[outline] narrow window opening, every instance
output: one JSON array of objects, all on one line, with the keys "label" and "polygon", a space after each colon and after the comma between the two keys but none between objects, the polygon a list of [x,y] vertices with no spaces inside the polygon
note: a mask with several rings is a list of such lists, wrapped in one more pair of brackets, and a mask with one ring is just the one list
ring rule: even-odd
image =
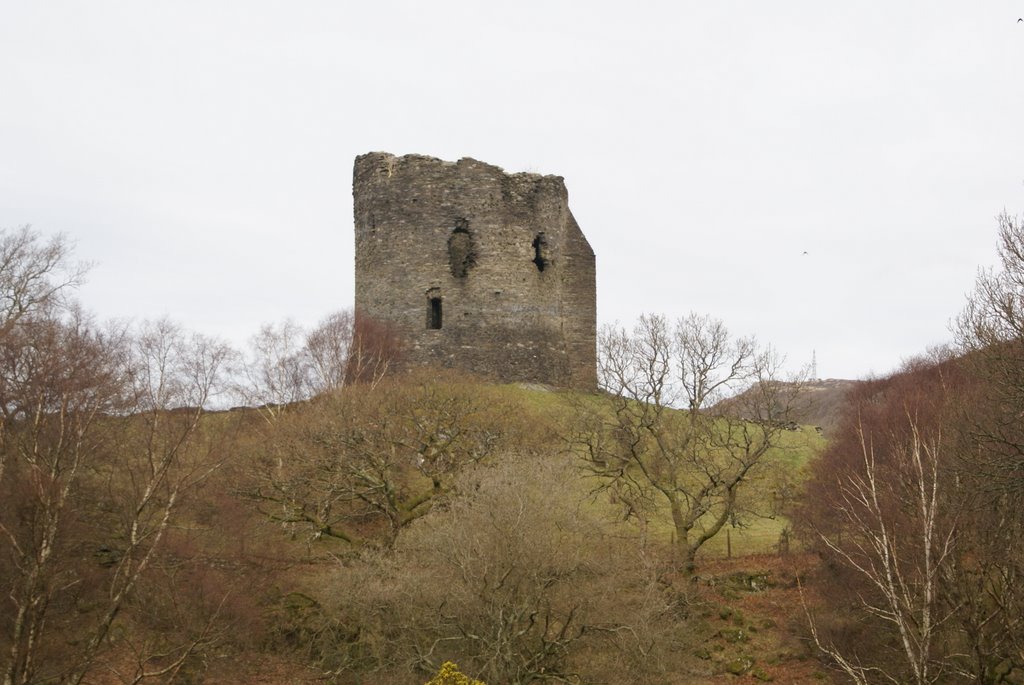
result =
[{"label": "narrow window opening", "polygon": [[442,328],[442,301],[440,297],[429,297],[428,320],[427,327],[430,329],[438,330]]},{"label": "narrow window opening", "polygon": [[544,233],[539,233],[534,240],[532,244],[534,251],[534,257],[533,262],[536,266],[539,272],[543,272],[548,263],[547,252],[547,244]]}]

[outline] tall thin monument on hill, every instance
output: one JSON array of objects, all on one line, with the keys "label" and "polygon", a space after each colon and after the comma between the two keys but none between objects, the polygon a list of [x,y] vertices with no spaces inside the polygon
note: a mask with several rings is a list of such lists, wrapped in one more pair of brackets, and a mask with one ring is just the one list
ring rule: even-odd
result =
[{"label": "tall thin monument on hill", "polygon": [[596,387],[596,276],[594,252],[570,212],[563,178],[526,173],[508,174],[498,167],[467,158],[454,163],[417,155],[398,157],[385,153],[370,153],[356,158],[354,172],[355,266],[356,308],[368,317],[389,323],[403,339],[403,360],[409,365],[432,365],[462,369],[505,381],[535,382],[590,390]]}]

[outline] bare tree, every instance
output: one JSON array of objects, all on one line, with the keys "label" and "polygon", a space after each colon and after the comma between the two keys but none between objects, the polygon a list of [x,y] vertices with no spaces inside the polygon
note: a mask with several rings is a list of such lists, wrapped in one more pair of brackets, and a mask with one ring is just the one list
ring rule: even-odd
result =
[{"label": "bare tree", "polygon": [[[141,331],[132,339],[126,357],[126,372],[131,384],[133,413],[123,417],[127,425],[117,434],[110,458],[95,468],[105,473],[115,515],[110,548],[116,551],[116,561],[103,610],[99,613],[68,683],[81,683],[92,669],[120,613],[160,551],[187,493],[205,480],[224,463],[218,442],[208,443],[199,433],[206,405],[225,387],[225,368],[235,352],[224,343],[196,334],[186,335],[177,324],[162,320],[143,324]],[[179,657],[186,658],[207,636],[202,635],[180,647]]]},{"label": "bare tree", "polygon": [[917,678],[951,682],[1007,682],[1019,677],[1022,649],[1023,565],[1018,543],[1023,527],[1012,489],[989,466],[996,443],[978,430],[999,418],[1007,405],[991,404],[991,378],[976,372],[983,357],[952,358],[943,354],[909,361],[898,374],[860,383],[850,394],[843,419],[820,460],[816,460],[793,518],[798,535],[826,561],[806,586],[814,597],[814,632],[818,641],[851,677],[870,682],[917,682]]},{"label": "bare tree", "polygon": [[922,436],[913,417],[907,417],[911,429],[909,442],[890,452],[885,465],[880,464],[867,435],[860,431],[862,462],[858,470],[840,475],[839,497],[832,505],[843,524],[842,535],[820,534],[821,541],[839,560],[866,581],[872,592],[861,595],[859,609],[895,631],[902,655],[899,669],[845,652],[822,636],[808,613],[814,642],[855,682],[867,684],[880,678],[893,683],[935,683],[947,675],[947,669],[935,647],[945,625],[961,608],[941,603],[940,585],[956,561],[954,556],[958,535],[956,520],[941,509],[957,498],[940,490],[956,485],[940,478],[941,443],[939,437],[928,440]]},{"label": "bare tree", "polygon": [[0,230],[0,334],[6,332],[10,326],[25,317],[41,311],[52,305],[63,304],[67,290],[81,284],[88,265],[71,263],[71,246],[66,238],[59,234],[44,242],[40,234],[27,225],[15,231]]},{"label": "bare tree", "polygon": [[318,393],[333,391],[346,385],[347,380],[349,360],[353,350],[355,335],[355,318],[351,310],[342,310],[328,315],[305,337],[305,347],[308,357],[313,380],[314,391]]},{"label": "bare tree", "polygon": [[1014,498],[1020,507],[1024,502],[1024,434],[1017,419],[1024,408],[1024,219],[1004,214],[999,216],[999,269],[984,269],[979,272],[974,291],[956,322],[955,329],[959,343],[972,372],[984,381],[983,394],[987,407],[973,416],[972,437],[985,448],[973,457],[969,471],[982,471],[992,483],[998,483],[1003,491]]},{"label": "bare tree", "polygon": [[984,350],[990,346],[1024,338],[1024,219],[1012,216],[1004,212],[998,216],[998,244],[999,268],[981,269],[977,278],[975,290],[957,321],[958,340],[966,350],[973,351]]},{"label": "bare tree", "polygon": [[313,539],[334,539],[359,544],[365,531],[379,531],[379,525],[384,523],[383,541],[392,543],[400,530],[429,511],[434,501],[449,489],[452,477],[466,466],[490,457],[500,448],[519,443],[525,450],[538,436],[530,436],[501,395],[467,376],[430,370],[382,383],[373,388],[358,387],[320,398],[305,409],[277,422],[258,452],[256,481],[247,493],[265,515],[289,528],[308,530]]},{"label": "bare tree", "polygon": [[265,324],[250,341],[251,359],[244,367],[248,385],[242,391],[248,402],[256,404],[268,421],[276,420],[289,405],[306,399],[310,396],[311,370],[308,357],[304,348],[304,332],[295,322],[288,320],[279,325]]},{"label": "bare tree", "polygon": [[84,464],[100,444],[93,429],[97,418],[118,405],[117,374],[104,337],[82,313],[65,299],[66,291],[80,283],[86,267],[70,263],[70,246],[64,237],[58,235],[47,241],[27,226],[15,231],[0,231],[0,491],[6,493],[0,506],[0,538],[11,565],[0,564],[0,579],[7,587],[9,624],[5,619],[7,658],[1,661],[4,685],[30,681],[39,668],[42,639],[51,602],[71,576],[61,565],[65,511]]},{"label": "bare tree", "polygon": [[305,337],[305,351],[311,372],[311,393],[316,394],[334,391],[353,383],[361,383],[376,386],[392,368],[399,355],[400,347],[397,334],[386,324],[372,319],[357,311],[342,310],[328,315]]},{"label": "bare tree", "polygon": [[[8,657],[1,661],[4,685],[19,685],[39,681],[82,682],[120,641],[110,638],[118,617],[135,597],[138,584],[154,563],[173,524],[185,493],[204,480],[221,461],[209,430],[200,440],[203,407],[221,380],[221,366],[231,352],[223,345],[195,336],[189,337],[167,322],[145,325],[137,336],[100,331],[74,309],[60,319],[19,322],[0,347],[0,363],[6,412],[2,449],[11,462],[0,510],[0,540],[11,565],[0,564],[0,581],[5,583],[12,612],[2,612]],[[89,558],[96,553],[108,561],[109,573],[98,575]],[[196,644],[194,640],[182,647],[190,654]],[[90,609],[74,608],[75,598]]]},{"label": "bare tree", "polygon": [[0,534],[13,561],[6,596],[10,606],[9,647],[3,670],[3,685],[34,682],[47,648],[46,631],[52,601],[77,580],[74,569],[68,566],[67,519],[75,514],[68,511],[82,475],[105,442],[97,425],[105,414],[123,407],[118,361],[106,339],[78,314],[67,321],[36,319],[31,326],[24,325],[8,330],[0,350],[2,359],[4,422],[1,451],[13,462],[4,487],[5,501],[0,507]]},{"label": "bare tree", "polygon": [[332,611],[358,617],[361,641],[349,647],[362,658],[373,657],[371,663],[353,663],[350,667],[407,675],[412,670],[431,673],[450,658],[487,683],[655,682],[663,660],[680,651],[674,639],[687,619],[678,605],[679,596],[644,573],[637,536],[604,519],[592,507],[580,506],[587,490],[576,468],[550,454],[530,458],[505,453],[499,462],[461,474],[459,493],[446,507],[434,511],[404,531],[392,552],[367,556],[362,563],[349,566],[338,580],[347,591],[333,593],[328,603]]},{"label": "bare tree", "polygon": [[360,383],[372,386],[376,384],[394,369],[397,363],[401,361],[402,349],[401,338],[389,324],[373,319],[356,309],[353,319],[353,342],[349,352],[346,368],[346,379],[348,383]]},{"label": "bare tree", "polygon": [[1024,410],[1024,218],[1004,212],[998,216],[998,267],[979,270],[974,290],[954,326],[963,357],[962,364],[977,382],[971,394],[962,393],[960,431],[969,448],[961,451],[956,475],[974,495],[969,520],[972,534],[965,537],[965,556],[970,562],[957,565],[956,581],[949,589],[963,604],[962,621],[970,652],[974,655],[974,671],[979,677],[1010,664],[1013,678],[1024,670],[1024,632],[1021,618],[1024,604],[1024,558],[1018,542],[1024,523],[1024,429],[1019,418]]},{"label": "bare tree", "polygon": [[290,319],[278,325],[266,324],[250,341],[250,359],[244,366],[245,383],[239,390],[245,401],[258,407],[265,419],[272,423],[278,419],[290,405],[357,383],[376,386],[392,368],[400,353],[398,337],[390,327],[351,310],[342,310],[328,315],[309,333]]},{"label": "bare tree", "polygon": [[751,338],[732,338],[721,321],[693,314],[671,325],[663,316],[643,315],[632,331],[614,327],[603,329],[599,338],[599,371],[612,419],[604,408],[594,406],[581,417],[575,439],[583,446],[585,459],[604,487],[612,489],[633,514],[648,515],[658,506],[667,506],[672,520],[680,563],[692,572],[698,550],[728,523],[738,522],[744,510],[741,493],[771,450],[779,446],[781,434],[791,419],[799,382],[783,383],[777,378],[781,359],[770,349],[760,349]]},{"label": "bare tree", "polygon": [[[68,303],[65,298],[66,292],[80,284],[87,269],[86,265],[71,263],[71,246],[61,234],[44,241],[41,235],[27,225],[15,231],[0,230],[0,343],[11,339],[10,349],[20,349],[26,337],[15,330],[19,323],[27,323],[38,316],[51,322]],[[0,439],[15,407],[3,406],[0,410],[4,413],[0,425]],[[3,482],[6,459],[5,451],[0,449],[0,483]],[[7,383],[14,383],[17,379],[9,378]]]}]

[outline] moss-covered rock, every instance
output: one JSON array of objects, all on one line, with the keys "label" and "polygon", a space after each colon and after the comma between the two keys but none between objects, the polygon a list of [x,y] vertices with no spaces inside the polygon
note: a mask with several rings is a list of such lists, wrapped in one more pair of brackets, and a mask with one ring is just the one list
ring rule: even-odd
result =
[{"label": "moss-covered rock", "polygon": [[750,657],[744,656],[739,656],[725,663],[725,667],[726,671],[734,675],[743,675],[749,671],[753,667],[754,663]]},{"label": "moss-covered rock", "polygon": [[718,635],[724,640],[729,643],[735,644],[749,642],[749,636],[743,628],[728,628],[719,631]]}]

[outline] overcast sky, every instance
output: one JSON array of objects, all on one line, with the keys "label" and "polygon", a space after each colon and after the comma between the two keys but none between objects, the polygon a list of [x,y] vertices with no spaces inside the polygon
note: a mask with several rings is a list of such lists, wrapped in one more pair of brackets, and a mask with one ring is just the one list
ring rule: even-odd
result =
[{"label": "overcast sky", "polygon": [[96,263],[80,299],[101,318],[170,318],[241,345],[263,323],[291,318],[307,326],[353,301],[352,162],[356,155],[373,150],[483,160],[508,170],[562,175],[569,190],[570,207],[597,254],[599,321],[631,323],[641,312],[714,314],[737,333],[752,333],[786,353],[793,368],[817,356],[819,377],[853,377],[890,371],[905,358],[950,338],[949,323],[971,288],[979,265],[995,263],[996,214],[1024,212],[1024,37],[1024,0],[965,2],[512,2],[27,2],[0,0],[0,228],[31,224],[45,234],[63,232],[77,242],[77,256]]}]

